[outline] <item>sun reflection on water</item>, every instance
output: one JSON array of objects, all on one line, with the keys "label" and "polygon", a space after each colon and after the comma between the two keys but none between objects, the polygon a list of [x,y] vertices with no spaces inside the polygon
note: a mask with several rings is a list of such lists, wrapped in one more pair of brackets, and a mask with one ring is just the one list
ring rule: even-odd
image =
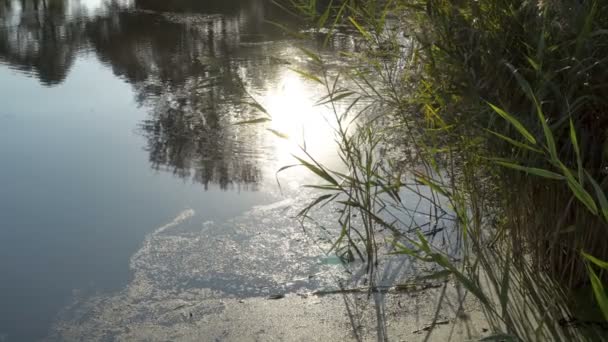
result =
[{"label": "sun reflection on water", "polygon": [[[304,79],[292,70],[285,70],[280,74],[279,81],[259,101],[273,118],[267,127],[272,131],[288,136],[284,138],[268,132],[268,144],[272,146],[275,156],[274,172],[283,166],[297,164],[296,156],[307,159],[307,153],[323,164],[334,168],[338,165],[337,148],[334,131],[335,119],[333,112],[328,106],[315,104],[323,96],[324,90],[322,86]],[[310,172],[300,167],[288,170],[283,177],[299,185],[311,181]]]}]

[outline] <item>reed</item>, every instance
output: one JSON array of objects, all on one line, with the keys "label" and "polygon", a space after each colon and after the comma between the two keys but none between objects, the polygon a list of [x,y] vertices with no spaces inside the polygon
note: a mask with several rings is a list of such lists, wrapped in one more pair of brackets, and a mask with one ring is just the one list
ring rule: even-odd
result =
[{"label": "reed", "polygon": [[[341,57],[349,62],[338,70],[329,68],[319,53],[303,49],[317,73],[297,72],[326,88],[327,96],[319,101],[333,110],[337,123],[336,136],[346,170],[331,170],[317,162],[312,154],[299,162],[326,182],[315,187],[325,191],[300,213],[304,220],[315,207],[330,202],[341,206],[339,224],[332,248],[347,261],[357,257],[366,261],[370,280],[383,253],[400,253],[442,267],[439,276],[452,276],[479,299],[496,329],[521,340],[586,340],[602,337],[591,329],[577,335],[563,328],[563,317],[574,315],[583,298],[592,295],[598,314],[608,321],[608,300],[605,287],[608,255],[608,201],[606,197],[608,158],[608,76],[608,4],[595,0],[500,0],[490,1],[446,0],[395,0],[343,1],[287,0],[279,5],[309,20],[318,30],[312,37],[323,47],[339,34],[354,35],[359,53],[344,52]],[[428,238],[428,229],[402,218],[413,212],[402,192],[416,193],[429,204],[428,222],[438,222],[448,215],[459,238],[461,258],[456,262],[451,252]],[[395,149],[390,159],[382,152]],[[579,294],[577,303],[568,299]]]}]

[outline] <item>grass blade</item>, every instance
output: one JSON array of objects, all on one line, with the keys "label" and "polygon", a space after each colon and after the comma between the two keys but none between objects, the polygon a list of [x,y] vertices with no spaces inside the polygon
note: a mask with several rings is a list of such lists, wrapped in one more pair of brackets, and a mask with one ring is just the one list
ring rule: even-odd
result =
[{"label": "grass blade", "polygon": [[352,16],[349,16],[348,19],[364,38],[368,40],[371,40],[372,37],[370,33],[363,28]]},{"label": "grass blade", "polygon": [[296,216],[299,217],[305,216],[310,210],[318,204],[335,196],[337,195],[335,194],[327,194],[318,197],[312,202],[299,212]]},{"label": "grass blade", "polygon": [[276,136],[283,139],[289,139],[289,135],[286,134],[281,132],[274,129],[272,129],[268,128],[267,130],[274,134]]},{"label": "grass blade", "polygon": [[322,85],[324,85],[323,81],[316,76],[310,73],[300,70],[293,68],[288,68],[291,70],[297,73],[306,79],[313,81]]},{"label": "grass blade", "polygon": [[583,168],[581,155],[575,128],[572,119],[570,119],[570,138],[577,158],[578,174],[579,180],[582,185],[584,181],[583,174]]},{"label": "grass blade", "polygon": [[596,195],[597,198],[605,221],[608,222],[608,199],[607,199],[604,191],[594,178],[585,170],[585,172],[595,191]]},{"label": "grass blade", "polygon": [[486,129],[486,131],[507,142],[515,146],[520,148],[529,150],[538,153],[542,153],[542,150],[533,147],[527,144],[517,141],[499,133]]},{"label": "grass blade", "polygon": [[595,272],[591,266],[587,265],[587,267],[595,298],[601,311],[603,315],[605,320],[608,321],[608,296],[606,293],[602,282]]},{"label": "grass blade", "polygon": [[585,259],[591,262],[600,268],[608,270],[608,262],[604,261],[601,260],[591,255],[584,252],[581,252],[581,253]]},{"label": "grass blade", "polygon": [[514,126],[517,130],[523,136],[531,143],[536,145],[536,140],[532,134],[513,116],[509,114],[505,111],[498,107],[488,102],[487,102],[490,107],[497,113],[506,120]]},{"label": "grass blade", "polygon": [[272,120],[271,119],[267,117],[260,117],[254,119],[241,121],[234,123],[234,125],[238,125],[255,124],[267,122]]},{"label": "grass blade", "polygon": [[494,159],[494,162],[504,167],[505,167],[525,172],[531,174],[550,179],[562,180],[566,178],[561,175],[554,172],[543,169],[523,166],[513,163],[507,161],[499,160]]},{"label": "grass blade", "polygon": [[310,50],[304,47],[299,47],[297,48],[303,52],[303,53],[314,61],[318,64],[322,64],[323,63],[321,57],[317,54]]},{"label": "grass blade", "polygon": [[338,182],[326,171],[320,167],[314,165],[296,156],[293,157],[298,160],[301,164],[314,173],[331,184],[337,186]]},{"label": "grass blade", "polygon": [[572,174],[572,173],[565,165],[560,162],[560,165],[566,177],[568,186],[576,197],[595,215],[598,215],[598,210],[597,206],[595,202],[589,193],[583,188],[582,184],[577,181]]},{"label": "grass blade", "polygon": [[252,107],[269,116],[270,116],[266,109],[260,104],[256,102],[251,102],[245,101],[241,103]]}]

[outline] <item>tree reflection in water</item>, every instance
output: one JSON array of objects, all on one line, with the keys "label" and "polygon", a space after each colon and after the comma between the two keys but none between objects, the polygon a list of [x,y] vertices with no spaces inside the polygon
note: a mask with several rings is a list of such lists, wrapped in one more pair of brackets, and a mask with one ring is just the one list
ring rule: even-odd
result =
[{"label": "tree reflection in water", "polygon": [[269,2],[261,0],[233,0],[211,1],[181,0],[168,2],[159,0],[114,1],[97,3],[65,0],[7,0],[0,7],[0,62],[37,77],[44,86],[54,86],[65,80],[77,56],[93,53],[100,61],[133,86],[138,104],[150,108],[150,115],[140,126],[140,131],[147,139],[147,149],[153,169],[168,170],[180,177],[189,178],[208,187],[211,183],[223,188],[255,189],[261,178],[260,163],[264,149],[258,128],[232,125],[251,114],[239,105],[245,96],[242,81],[255,88],[265,86],[276,77],[280,60],[268,56],[279,56],[281,44],[263,43],[280,39],[283,35],[263,22],[278,11]]}]

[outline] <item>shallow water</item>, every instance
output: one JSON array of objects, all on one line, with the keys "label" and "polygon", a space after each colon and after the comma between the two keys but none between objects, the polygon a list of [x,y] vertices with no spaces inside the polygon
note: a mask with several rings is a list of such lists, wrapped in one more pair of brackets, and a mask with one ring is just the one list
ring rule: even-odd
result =
[{"label": "shallow water", "polygon": [[[197,315],[215,315],[223,310],[222,299],[259,298],[337,286],[339,280],[366,283],[366,269],[356,262],[347,275],[336,257],[325,257],[323,251],[331,245],[320,230],[304,229],[292,218],[316,195],[300,186],[316,181],[314,176],[299,167],[275,174],[280,167],[292,164],[304,141],[307,151],[332,168],[338,165],[329,109],[313,104],[323,95],[322,90],[290,69],[309,70],[311,62],[296,46],[305,42],[295,41],[268,21],[276,21],[295,30],[307,30],[265,0],[116,0],[8,0],[0,3],[0,284],[0,341],[145,339],[167,327],[172,334],[183,328],[184,312],[175,308],[187,307]],[[399,257],[382,264],[384,281],[391,283],[416,270],[416,266]],[[415,198],[412,212],[404,211],[404,228],[428,227],[428,205]],[[335,49],[354,50],[356,44],[347,34],[338,35],[322,53],[335,57]],[[253,105],[252,97],[267,109],[273,121],[256,125],[236,124],[265,116]],[[319,211],[317,219],[325,228],[334,225],[335,208],[328,206]],[[269,129],[289,135],[287,141],[272,134]],[[443,229],[447,222],[439,221],[432,226]],[[196,304],[208,299],[211,308]]]},{"label": "shallow water", "polygon": [[[199,230],[204,222],[215,227],[212,234],[227,234],[228,221],[257,206],[282,201],[276,182],[275,171],[290,162],[299,142],[306,138],[308,148],[330,158],[332,140],[331,129],[312,104],[319,90],[290,71],[288,67],[306,68],[307,61],[285,34],[264,20],[278,20],[295,26],[267,1],[246,0],[188,1],[7,0],[0,3],[0,189],[0,340],[17,341],[43,338],[57,314],[77,297],[121,290],[133,277],[136,252],[159,235],[157,229],[185,211],[194,215]],[[273,114],[272,124],[239,127],[232,124],[261,116],[254,107],[241,104],[253,96]],[[235,283],[234,294],[242,293],[243,281],[227,275],[199,277],[214,284],[199,284],[195,286],[220,287]],[[291,170],[281,177],[284,192],[293,191],[307,179],[303,170]],[[272,128],[293,136],[289,143],[273,136],[265,128]]]}]

